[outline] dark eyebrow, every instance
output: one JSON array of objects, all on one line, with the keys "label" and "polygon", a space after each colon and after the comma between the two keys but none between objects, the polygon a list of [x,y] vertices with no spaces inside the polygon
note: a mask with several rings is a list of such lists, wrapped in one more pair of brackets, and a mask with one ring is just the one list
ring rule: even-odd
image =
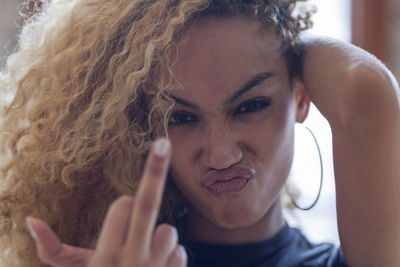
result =
[{"label": "dark eyebrow", "polygon": [[228,99],[224,104],[227,104],[231,103],[237,99],[251,89],[258,85],[265,80],[273,76],[275,74],[271,72],[266,72],[264,73],[260,73],[251,78],[251,79],[244,84],[244,86],[243,86],[230,97]]},{"label": "dark eyebrow", "polygon": [[[271,72],[263,72],[265,73],[260,73],[256,75],[249,80],[238,90],[224,102],[224,105],[231,103],[251,89],[258,85],[265,80],[275,75]],[[177,104],[179,104],[195,109],[199,109],[199,106],[184,99],[178,97],[171,94],[167,95],[174,100]]]}]

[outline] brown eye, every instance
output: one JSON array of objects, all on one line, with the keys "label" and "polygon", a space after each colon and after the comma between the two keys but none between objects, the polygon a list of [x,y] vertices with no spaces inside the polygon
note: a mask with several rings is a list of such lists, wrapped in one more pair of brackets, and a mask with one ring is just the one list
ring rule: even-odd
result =
[{"label": "brown eye", "polygon": [[238,115],[242,114],[251,113],[255,112],[260,111],[268,107],[271,103],[271,99],[269,98],[265,98],[263,99],[254,99],[248,100],[242,103],[234,110],[233,115]]}]

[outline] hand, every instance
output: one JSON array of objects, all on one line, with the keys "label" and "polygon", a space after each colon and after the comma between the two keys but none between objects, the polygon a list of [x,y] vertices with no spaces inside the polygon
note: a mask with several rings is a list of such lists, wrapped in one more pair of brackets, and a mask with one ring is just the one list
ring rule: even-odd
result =
[{"label": "hand", "polygon": [[142,180],[135,198],[123,196],[116,200],[110,207],[106,216],[97,245],[95,250],[86,249],[62,244],[46,223],[34,218],[28,219],[28,227],[36,243],[39,257],[42,261],[56,267],[74,267],[78,266],[91,267],[115,267],[158,266],[175,267],[186,266],[187,256],[183,247],[177,243],[178,239],[177,231],[171,226],[166,224],[160,225],[155,229],[156,221],[160,206],[171,154],[170,143],[165,139],[157,140],[146,162]]}]

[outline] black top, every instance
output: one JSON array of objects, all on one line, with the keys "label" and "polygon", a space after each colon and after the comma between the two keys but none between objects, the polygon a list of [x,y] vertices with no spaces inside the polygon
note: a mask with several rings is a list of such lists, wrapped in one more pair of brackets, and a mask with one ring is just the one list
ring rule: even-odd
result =
[{"label": "black top", "polygon": [[287,224],[283,229],[279,231],[276,235],[264,241],[256,243],[237,245],[213,244],[209,244],[197,242],[185,242],[184,245],[188,253],[189,259],[188,267],[250,267],[254,266],[283,267],[347,267],[344,261],[341,249],[329,243],[313,244],[306,239],[298,229],[289,227]]}]

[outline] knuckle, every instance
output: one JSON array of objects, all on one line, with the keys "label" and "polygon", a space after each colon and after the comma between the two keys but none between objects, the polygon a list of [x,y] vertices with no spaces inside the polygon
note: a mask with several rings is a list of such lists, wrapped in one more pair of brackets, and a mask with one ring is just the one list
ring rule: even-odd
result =
[{"label": "knuckle", "polygon": [[163,175],[164,171],[164,167],[162,165],[153,163],[149,168],[149,172],[150,176],[154,177],[158,177]]},{"label": "knuckle", "polygon": [[49,249],[45,248],[40,244],[37,245],[38,253],[38,257],[44,262],[50,264],[58,263],[60,260],[61,247],[57,248],[53,248]]},{"label": "knuckle", "polygon": [[140,211],[141,216],[146,217],[146,218],[150,216],[154,213],[154,211],[157,206],[156,200],[152,197],[148,195],[141,197],[140,201],[138,204],[138,208]]},{"label": "knuckle", "polygon": [[153,158],[148,162],[148,166],[147,169],[150,176],[154,177],[158,177],[163,175],[165,171],[165,167],[162,160],[157,160]]},{"label": "knuckle", "polygon": [[121,208],[127,208],[131,207],[131,206],[133,202],[133,197],[124,195],[116,199],[110,206],[109,210],[113,210]]}]

